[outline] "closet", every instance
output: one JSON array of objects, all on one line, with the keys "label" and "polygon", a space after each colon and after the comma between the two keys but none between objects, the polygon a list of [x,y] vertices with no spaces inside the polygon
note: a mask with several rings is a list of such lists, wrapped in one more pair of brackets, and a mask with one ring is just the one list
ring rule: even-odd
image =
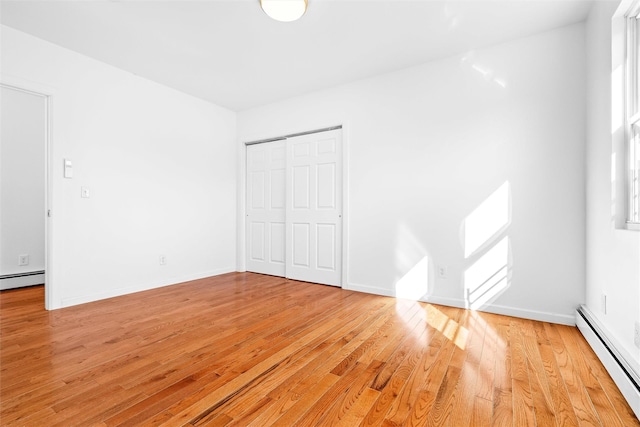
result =
[{"label": "closet", "polygon": [[247,176],[246,225],[247,271],[280,276],[292,279],[336,286],[342,286],[342,201],[343,194],[342,171],[342,128],[294,135],[265,142],[247,144]]}]

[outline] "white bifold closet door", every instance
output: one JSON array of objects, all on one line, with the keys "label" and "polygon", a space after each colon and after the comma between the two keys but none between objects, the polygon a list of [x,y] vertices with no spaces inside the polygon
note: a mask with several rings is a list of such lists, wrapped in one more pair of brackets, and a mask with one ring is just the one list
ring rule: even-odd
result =
[{"label": "white bifold closet door", "polygon": [[[341,286],[342,266],[342,152],[341,129],[328,131],[287,138],[286,140],[248,146],[247,190],[247,271],[278,275],[292,279],[337,286]],[[284,164],[281,159],[284,153]]]}]

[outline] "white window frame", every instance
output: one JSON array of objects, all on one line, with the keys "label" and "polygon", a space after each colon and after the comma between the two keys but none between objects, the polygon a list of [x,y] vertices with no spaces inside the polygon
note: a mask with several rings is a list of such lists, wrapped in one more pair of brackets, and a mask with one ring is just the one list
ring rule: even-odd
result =
[{"label": "white window frame", "polygon": [[639,60],[640,38],[640,1],[636,1],[625,15],[625,125],[627,184],[627,229],[640,230],[640,101],[639,90],[640,81],[638,65]]}]

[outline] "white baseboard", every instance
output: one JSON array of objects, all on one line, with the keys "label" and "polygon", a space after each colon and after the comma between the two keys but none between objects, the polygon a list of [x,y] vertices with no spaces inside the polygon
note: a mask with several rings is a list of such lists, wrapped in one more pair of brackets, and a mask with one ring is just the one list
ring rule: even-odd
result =
[{"label": "white baseboard", "polygon": [[60,307],[54,307],[52,309],[63,308],[86,303],[100,300],[124,295],[148,290],[190,281],[219,275],[234,272],[236,271],[235,267],[230,267],[174,278],[148,283],[136,284],[95,293],[79,296],[67,298],[62,298]]},{"label": "white baseboard", "polygon": [[426,296],[421,299],[421,301],[439,305],[461,308],[465,309],[467,308],[464,301],[460,299],[448,297],[434,296]]},{"label": "white baseboard", "polygon": [[[566,325],[575,326],[575,317],[574,313],[568,314],[554,313],[517,308],[501,305],[491,304],[483,307],[479,311],[533,320]],[[460,308],[467,308],[466,302],[462,299],[456,298],[427,295],[420,299],[420,301],[436,304]],[[394,291],[387,289],[351,283],[343,287],[343,289],[394,297],[396,296]]]},{"label": "white baseboard", "polygon": [[640,372],[636,372],[638,368],[633,366],[633,362],[625,358],[624,352],[620,350],[607,334],[605,329],[586,306],[582,306],[576,313],[576,324],[578,328],[596,354],[634,412],[636,416],[640,419]]},{"label": "white baseboard", "polygon": [[571,326],[575,326],[575,316],[570,314],[566,314],[546,312],[504,306],[498,305],[491,305],[481,310],[487,312],[533,320]]},{"label": "white baseboard", "polygon": [[40,285],[45,283],[45,274],[43,273],[41,274],[37,274],[26,276],[15,277],[7,278],[0,280],[0,290],[5,290],[23,287],[36,285]]},{"label": "white baseboard", "polygon": [[[575,316],[572,314],[564,314],[525,309],[493,304],[484,306],[478,311],[491,313],[526,319],[566,325],[575,326]],[[465,300],[445,297],[428,296],[423,300],[431,303],[462,308],[466,308]]]},{"label": "white baseboard", "polygon": [[361,285],[353,283],[349,283],[341,288],[348,290],[378,295],[391,297],[395,297],[395,293],[387,289],[369,286],[367,285]]}]

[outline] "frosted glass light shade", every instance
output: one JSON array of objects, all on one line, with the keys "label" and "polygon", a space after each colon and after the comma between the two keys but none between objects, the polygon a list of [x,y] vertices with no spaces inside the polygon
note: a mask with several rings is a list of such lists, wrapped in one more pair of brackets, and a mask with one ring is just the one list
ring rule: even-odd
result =
[{"label": "frosted glass light shade", "polygon": [[307,8],[307,0],[260,0],[261,7],[268,16],[275,20],[283,22],[289,22],[294,21],[303,16]]}]

